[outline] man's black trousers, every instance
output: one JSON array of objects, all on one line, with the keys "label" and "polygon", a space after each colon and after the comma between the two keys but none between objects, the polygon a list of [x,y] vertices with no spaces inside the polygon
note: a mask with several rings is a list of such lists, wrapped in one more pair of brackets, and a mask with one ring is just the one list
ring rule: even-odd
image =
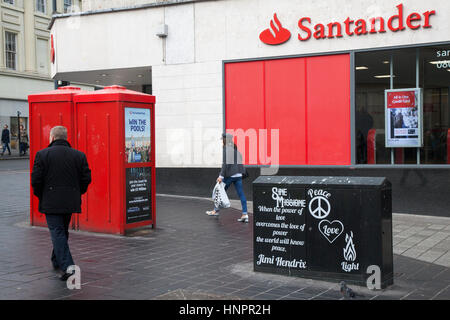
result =
[{"label": "man's black trousers", "polygon": [[46,218],[48,227],[50,231],[53,248],[51,260],[54,268],[58,268],[65,272],[70,265],[75,265],[71,255],[68,243],[69,235],[69,231],[68,231],[71,219],[72,214],[46,214]]}]

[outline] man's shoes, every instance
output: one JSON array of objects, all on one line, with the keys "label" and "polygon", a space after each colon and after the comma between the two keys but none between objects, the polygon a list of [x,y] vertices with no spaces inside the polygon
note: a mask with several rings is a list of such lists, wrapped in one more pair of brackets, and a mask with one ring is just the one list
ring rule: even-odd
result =
[{"label": "man's shoes", "polygon": [[60,278],[61,281],[67,281],[68,278],[74,274],[75,273],[69,273],[65,272]]}]

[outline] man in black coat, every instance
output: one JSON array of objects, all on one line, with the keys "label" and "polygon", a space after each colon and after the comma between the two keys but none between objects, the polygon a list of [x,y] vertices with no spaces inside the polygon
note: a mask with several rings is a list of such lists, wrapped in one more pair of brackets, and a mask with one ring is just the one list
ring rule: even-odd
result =
[{"label": "man in black coat", "polygon": [[91,181],[91,172],[89,168],[85,154],[72,148],[67,140],[67,128],[60,126],[56,126],[50,130],[50,145],[46,148],[37,152],[35,158],[31,176],[31,182],[34,194],[39,198],[39,211],[45,214],[53,245],[52,260],[53,267],[64,272],[60,280],[67,280],[71,274],[67,272],[67,268],[74,264],[68,244],[68,239],[69,235],[68,231],[72,213],[81,213],[81,195],[85,193]]},{"label": "man in black coat", "polygon": [[10,142],[10,132],[8,128],[8,125],[5,125],[3,130],[2,131],[2,135],[1,139],[3,146],[3,150],[1,155],[3,156],[7,148],[10,156],[11,154],[11,152],[9,144]]}]

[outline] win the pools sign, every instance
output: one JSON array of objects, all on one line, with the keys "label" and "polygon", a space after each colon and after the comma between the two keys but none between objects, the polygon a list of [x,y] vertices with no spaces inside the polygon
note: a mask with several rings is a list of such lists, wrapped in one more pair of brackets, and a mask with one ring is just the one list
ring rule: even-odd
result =
[{"label": "win the pools sign", "polygon": [[[415,12],[407,13],[404,8],[403,3],[396,6],[396,10],[392,16],[388,17],[373,17],[368,19],[347,17],[344,21],[333,21],[325,23],[316,23],[309,17],[301,17],[298,22],[298,27],[297,38],[301,41],[306,41],[312,38],[318,40],[322,39],[343,38],[343,37],[367,35],[381,33],[402,31],[406,29],[417,30],[421,28],[431,28],[431,17],[436,14],[436,10],[429,10],[422,13]],[[291,37],[291,32],[283,26],[276,12],[270,22],[270,28],[266,29],[260,33],[259,37],[262,42],[269,45],[278,45],[287,42]]]},{"label": "win the pools sign", "polygon": [[150,146],[151,136],[150,109],[136,108],[125,108],[125,150],[126,158],[128,163],[143,162],[149,162],[150,157],[151,145]]}]

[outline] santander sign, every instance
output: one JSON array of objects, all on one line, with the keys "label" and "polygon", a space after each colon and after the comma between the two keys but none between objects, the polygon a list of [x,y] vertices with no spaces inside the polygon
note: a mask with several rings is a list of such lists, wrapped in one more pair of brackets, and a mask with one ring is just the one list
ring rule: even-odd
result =
[{"label": "santander sign", "polygon": [[[388,17],[374,17],[367,19],[359,19],[347,17],[343,22],[335,21],[327,23],[313,23],[310,17],[301,17],[298,22],[299,31],[297,36],[299,41],[306,41],[312,38],[318,40],[323,39],[342,38],[345,36],[358,36],[389,32],[398,32],[406,29],[417,30],[421,28],[431,28],[431,17],[436,14],[436,10],[431,10],[420,13],[414,12],[407,14],[402,3],[396,6],[396,10],[392,16]],[[275,12],[273,19],[270,23],[270,28],[261,32],[259,37],[262,42],[269,45],[278,45],[287,42],[291,35],[290,30],[284,29]]]}]

